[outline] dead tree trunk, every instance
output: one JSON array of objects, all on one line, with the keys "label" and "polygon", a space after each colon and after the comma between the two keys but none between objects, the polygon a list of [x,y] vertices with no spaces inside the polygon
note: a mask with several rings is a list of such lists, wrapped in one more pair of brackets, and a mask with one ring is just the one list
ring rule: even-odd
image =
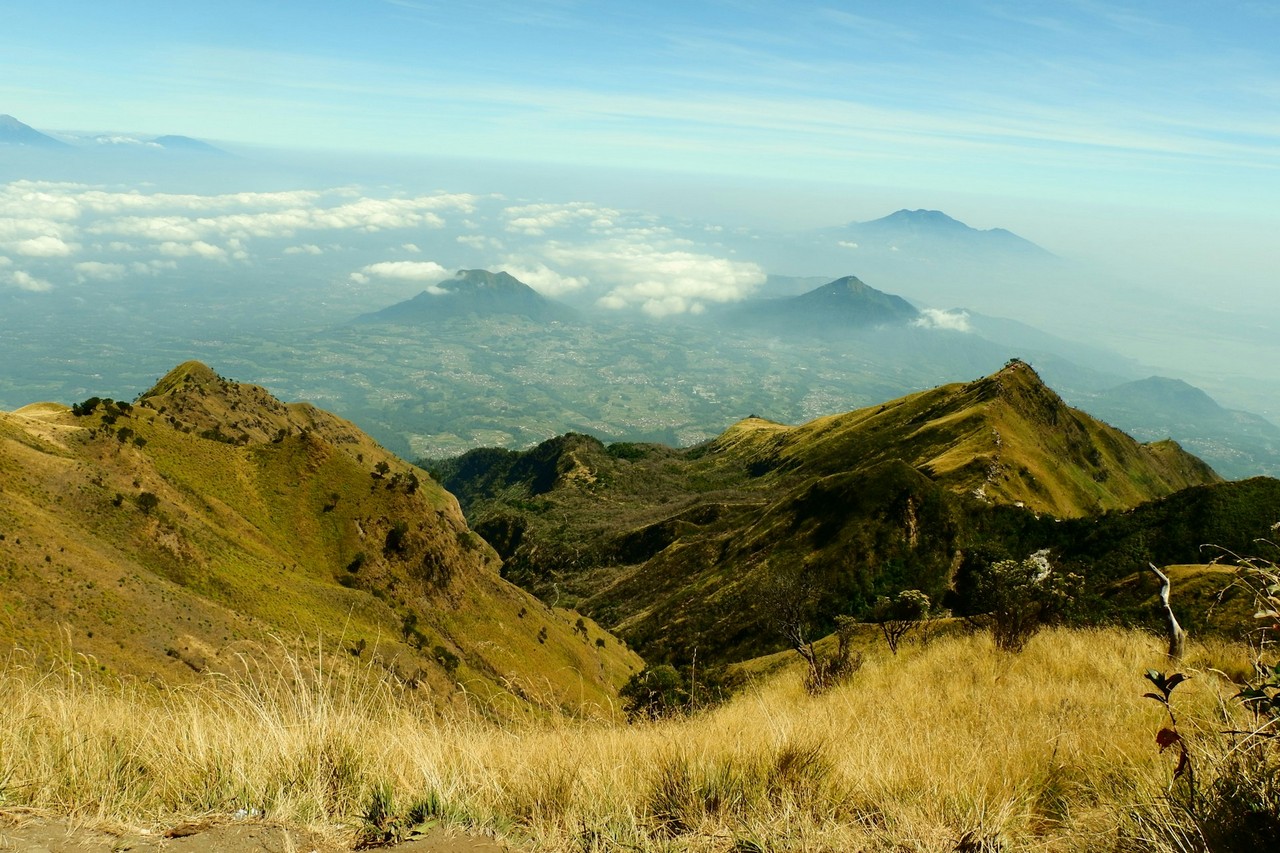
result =
[{"label": "dead tree trunk", "polygon": [[1178,661],[1183,655],[1185,650],[1186,634],[1176,619],[1170,604],[1170,598],[1171,582],[1168,576],[1153,564],[1149,563],[1151,569],[1161,581],[1160,597],[1166,621],[1169,638],[1169,646],[1168,655],[1171,660]]}]

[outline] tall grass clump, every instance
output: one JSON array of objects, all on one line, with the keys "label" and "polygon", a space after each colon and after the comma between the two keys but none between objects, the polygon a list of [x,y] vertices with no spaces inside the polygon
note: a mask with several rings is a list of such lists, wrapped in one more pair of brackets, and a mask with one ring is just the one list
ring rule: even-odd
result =
[{"label": "tall grass clump", "polygon": [[[235,676],[212,676],[188,688],[94,679],[71,665],[39,669],[16,653],[0,667],[0,807],[25,807],[87,820],[152,825],[249,815],[378,843],[407,837],[425,820],[494,833],[539,850],[1106,850],[1132,829],[1135,804],[1161,801],[1169,784],[1169,764],[1151,746],[1158,710],[1136,699],[1137,674],[1162,662],[1160,643],[1146,634],[1113,630],[1077,631],[1055,628],[1038,633],[1018,655],[997,649],[986,634],[951,636],[867,658],[850,679],[815,697],[790,670],[762,679],[728,702],[698,714],[634,722],[530,718],[501,723],[482,712],[443,709],[421,690],[406,690],[368,665],[337,671],[326,658],[254,664]],[[1180,688],[1180,720],[1217,722],[1224,686],[1209,672]]]},{"label": "tall grass clump", "polygon": [[1165,796],[1134,811],[1134,850],[1190,850],[1211,853],[1280,849],[1280,661],[1275,644],[1280,637],[1280,567],[1268,560],[1240,559],[1237,582],[1249,588],[1255,597],[1257,626],[1251,637],[1252,672],[1243,677],[1237,691],[1222,703],[1216,718],[1190,727],[1177,723],[1178,687],[1187,682],[1184,673],[1148,672],[1148,677],[1161,691],[1161,695],[1147,694],[1165,706],[1169,722],[1156,733],[1160,749],[1177,755]]}]

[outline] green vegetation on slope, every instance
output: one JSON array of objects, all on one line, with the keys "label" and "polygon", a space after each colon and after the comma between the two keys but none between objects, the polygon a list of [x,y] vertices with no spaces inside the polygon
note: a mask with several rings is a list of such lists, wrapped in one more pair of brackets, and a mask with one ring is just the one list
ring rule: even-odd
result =
[{"label": "green vegetation on slope", "polygon": [[308,642],[347,647],[353,664],[374,659],[407,687],[421,686],[434,704],[464,703],[466,695],[502,715],[528,709],[609,709],[638,658],[594,625],[575,628],[576,614],[555,611],[497,577],[499,560],[485,542],[468,528],[455,500],[424,472],[393,457],[348,423],[305,404],[282,405],[261,388],[228,382],[198,363],[177,367],[133,405],[92,398],[73,410],[44,404],[0,417],[0,586],[4,591],[0,635],[7,643],[47,651],[68,645],[110,671],[182,680],[201,670],[233,668],[240,653]]},{"label": "green vegetation on slope", "polygon": [[575,605],[626,637],[649,659],[689,663],[695,654],[706,660],[734,660],[777,649],[781,640],[771,628],[770,601],[780,586],[779,575],[801,576],[813,591],[816,624],[829,630],[837,613],[865,617],[877,597],[915,587],[942,601],[969,553],[994,541],[1030,554],[1059,517],[1081,517],[1103,509],[1126,509],[1193,484],[1216,482],[1211,469],[1171,444],[1144,446],[1068,407],[1024,364],[1015,361],[995,375],[966,385],[951,385],[793,428],[750,417],[707,444],[686,451],[636,443],[606,446],[585,435],[565,435],[525,452],[478,450],[432,467],[447,488],[459,495],[474,525],[503,555],[505,575],[546,599]]}]

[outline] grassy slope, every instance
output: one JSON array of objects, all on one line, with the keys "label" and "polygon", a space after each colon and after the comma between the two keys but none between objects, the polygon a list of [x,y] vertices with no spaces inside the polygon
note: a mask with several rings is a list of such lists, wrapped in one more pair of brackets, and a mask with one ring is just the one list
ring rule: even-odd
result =
[{"label": "grassy slope", "polygon": [[[4,590],[0,637],[29,649],[68,647],[108,670],[171,679],[191,678],[198,669],[234,667],[236,652],[307,642],[355,648],[360,642],[403,682],[424,685],[442,702],[457,702],[466,693],[509,710],[528,707],[522,696],[549,708],[611,707],[613,695],[639,660],[609,636],[602,648],[574,631],[575,614],[556,613],[496,576],[497,558],[484,542],[468,530],[455,501],[425,474],[392,457],[348,424],[306,405],[283,406],[261,389],[227,383],[202,366],[188,363],[175,370],[126,415],[76,417],[63,407],[43,405],[0,416],[0,583]],[[144,491],[158,496],[157,507],[146,513],[133,500]],[[405,617],[417,620],[416,648],[404,642]],[[405,528],[398,549],[384,547],[397,523]],[[201,437],[215,427],[244,444]],[[453,675],[440,662],[450,654],[460,661]]]},{"label": "grassy slope", "polygon": [[[372,669],[354,691],[323,679],[209,680],[185,691],[155,691],[139,685],[110,688],[82,679],[9,665],[0,670],[0,729],[25,749],[0,751],[0,773],[9,803],[94,820],[170,825],[245,809],[261,809],[266,820],[334,827],[358,825],[380,789],[391,814],[404,817],[415,803],[446,824],[486,828],[541,850],[953,850],[965,839],[1003,850],[1173,850],[1168,790],[1174,759],[1158,751],[1153,736],[1163,723],[1163,709],[1144,698],[1143,669],[1165,667],[1159,641],[1142,633],[1056,630],[1039,635],[1020,655],[997,652],[983,634],[946,637],[890,655],[876,647],[849,683],[817,699],[803,693],[798,674],[784,666],[726,705],[692,718],[637,725],[557,720],[498,726],[470,717],[426,715]],[[1248,722],[1229,698],[1236,688],[1218,676],[1223,651],[1194,647],[1186,666],[1194,676],[1175,696],[1181,731],[1193,744],[1201,786],[1209,790],[1228,744],[1220,730]]]},{"label": "grassy slope", "polygon": [[1208,467],[1166,442],[1151,446],[1138,444],[1124,434],[1069,407],[1024,364],[1017,361],[993,376],[968,384],[947,385],[856,412],[827,417],[790,429],[757,421],[741,423],[712,445],[771,467],[799,467],[809,472],[828,473],[899,458],[955,492],[981,493],[987,500],[1007,504],[1020,503],[1035,511],[1062,517],[1077,517],[1109,509],[1126,508],[1188,486],[1218,479]]},{"label": "grassy slope", "polygon": [[476,451],[441,467],[441,477],[465,501],[475,525],[504,556],[508,575],[547,599],[562,595],[625,636],[648,657],[688,661],[695,647],[712,658],[737,659],[766,651],[777,640],[766,624],[770,580],[779,567],[804,573],[821,591],[821,610],[828,613],[863,613],[876,595],[916,586],[939,598],[950,583],[958,555],[985,535],[971,523],[985,508],[1020,504],[1044,516],[1080,517],[1099,509],[1124,509],[1190,485],[1218,480],[1211,470],[1173,445],[1145,446],[1069,408],[1024,364],[1014,363],[997,374],[970,384],[944,386],[877,406],[792,427],[753,418],[739,422],[710,444],[682,452],[651,445],[605,446],[585,436],[563,436],[526,452]]}]

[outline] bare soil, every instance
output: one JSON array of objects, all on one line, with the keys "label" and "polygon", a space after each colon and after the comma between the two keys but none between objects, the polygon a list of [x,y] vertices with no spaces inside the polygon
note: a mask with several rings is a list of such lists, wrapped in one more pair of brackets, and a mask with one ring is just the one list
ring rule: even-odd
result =
[{"label": "bare soil", "polygon": [[[252,822],[217,823],[197,822],[154,831],[123,829],[117,831],[78,825],[66,820],[18,812],[0,812],[0,851],[23,851],[27,853],[114,853],[156,851],[171,853],[347,853],[351,847],[307,830]],[[461,835],[444,829],[434,829],[423,836],[388,849],[401,853],[517,853],[512,847],[487,837]]]}]

